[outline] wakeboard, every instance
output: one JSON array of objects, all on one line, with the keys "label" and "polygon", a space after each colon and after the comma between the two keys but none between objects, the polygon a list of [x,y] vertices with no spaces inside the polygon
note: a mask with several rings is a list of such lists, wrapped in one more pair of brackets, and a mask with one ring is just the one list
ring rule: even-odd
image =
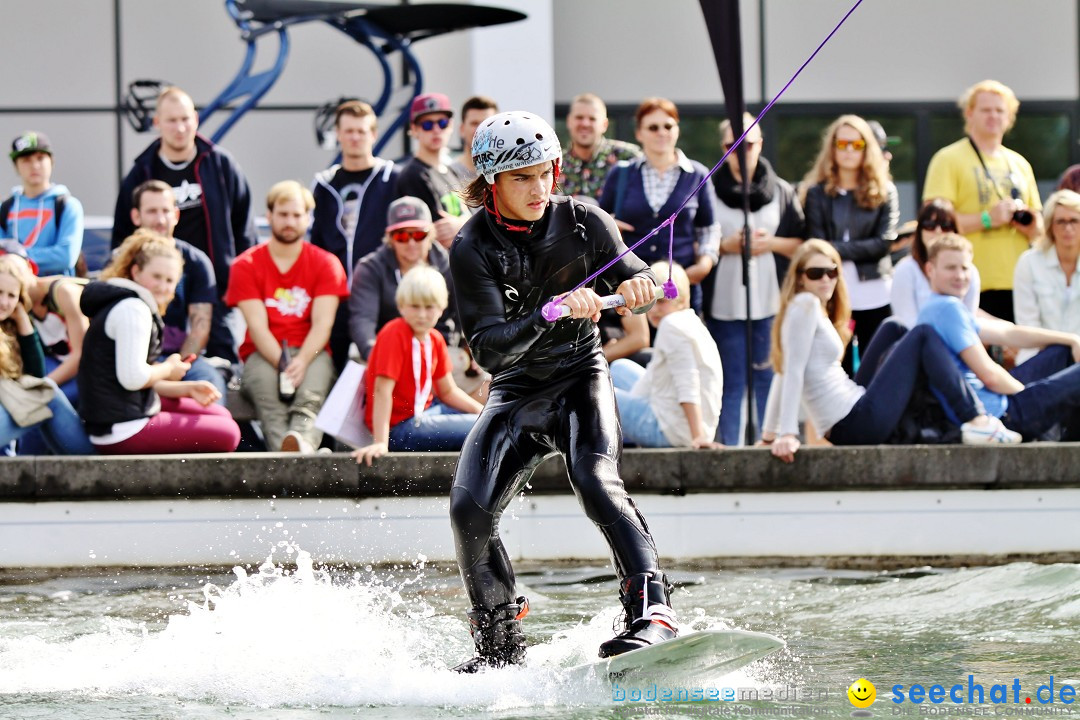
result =
[{"label": "wakeboard", "polygon": [[667,641],[569,668],[567,672],[573,677],[587,678],[591,676],[608,681],[632,680],[636,682],[651,681],[661,678],[695,678],[708,675],[717,676],[735,671],[784,647],[785,641],[765,633],[739,630],[705,630],[686,634]]}]

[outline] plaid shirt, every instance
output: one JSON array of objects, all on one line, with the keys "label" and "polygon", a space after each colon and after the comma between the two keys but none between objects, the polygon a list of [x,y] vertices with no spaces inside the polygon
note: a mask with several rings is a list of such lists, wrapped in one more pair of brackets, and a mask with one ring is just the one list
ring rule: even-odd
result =
[{"label": "plaid shirt", "polygon": [[[647,162],[643,162],[641,170],[643,188],[648,204],[654,213],[658,213],[664,206],[675,187],[682,172],[693,173],[693,167],[689,160],[681,150],[676,149],[676,164],[661,173]],[[708,226],[694,228],[697,256],[707,255],[713,258],[714,264],[718,261],[721,237],[721,229],[718,221]],[[711,183],[705,189],[711,192]]]},{"label": "plaid shirt", "polygon": [[642,155],[640,148],[634,144],[602,137],[592,158],[587,160],[577,158],[569,147],[563,152],[559,183],[563,194],[567,195],[592,197],[598,201],[602,192],[603,185],[610,168],[620,161],[634,159]]}]

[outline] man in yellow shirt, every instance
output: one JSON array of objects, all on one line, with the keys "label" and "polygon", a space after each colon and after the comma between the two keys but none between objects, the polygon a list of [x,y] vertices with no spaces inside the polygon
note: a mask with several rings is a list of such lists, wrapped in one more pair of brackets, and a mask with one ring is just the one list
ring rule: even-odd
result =
[{"label": "man in yellow shirt", "polygon": [[1031,166],[1021,155],[1003,145],[1004,135],[1014,124],[1020,103],[1011,89],[997,81],[985,80],[969,88],[958,103],[964,114],[966,137],[943,148],[934,155],[928,168],[923,193],[923,201],[941,197],[952,202],[958,215],[958,231],[969,239],[974,247],[974,262],[983,281],[979,308],[999,318],[1013,321],[1012,286],[1016,261],[1042,231],[1041,202]]}]

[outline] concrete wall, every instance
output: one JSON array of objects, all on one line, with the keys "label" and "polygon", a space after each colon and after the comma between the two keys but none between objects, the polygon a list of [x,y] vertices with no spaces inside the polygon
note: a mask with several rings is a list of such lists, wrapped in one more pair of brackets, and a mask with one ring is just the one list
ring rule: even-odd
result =
[{"label": "concrete wall", "polygon": [[[728,449],[719,451],[629,450],[623,454],[622,478],[632,493],[680,495],[702,493],[886,490],[1058,488],[1080,487],[1080,443],[993,447],[961,446],[886,446],[835,448],[804,448],[793,465],[780,463],[764,448]],[[273,453],[221,455],[82,457],[23,457],[0,460],[0,501],[38,501],[164,497],[372,497],[445,496],[457,462],[457,453],[395,453],[379,460],[374,467],[359,466],[346,454],[307,456]],[[568,494],[570,490],[563,462],[556,457],[541,465],[530,484],[529,494]]]}]

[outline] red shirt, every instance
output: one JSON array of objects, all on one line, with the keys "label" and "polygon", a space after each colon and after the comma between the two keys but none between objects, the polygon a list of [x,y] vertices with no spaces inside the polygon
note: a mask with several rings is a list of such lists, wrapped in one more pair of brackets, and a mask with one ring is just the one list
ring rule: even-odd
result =
[{"label": "red shirt", "polygon": [[[366,393],[365,423],[373,432],[374,378],[379,376],[393,379],[395,383],[392,396],[391,427],[414,416],[417,387],[413,365],[413,343],[414,333],[404,319],[399,317],[387,323],[377,334],[375,344],[370,355],[365,379]],[[432,345],[432,385],[424,403],[425,410],[431,405],[437,382],[449,373],[451,368],[445,340],[439,332],[432,330],[429,334]],[[428,372],[425,355],[421,347],[420,387],[424,385]]]},{"label": "red shirt", "polygon": [[[300,348],[311,328],[311,311],[314,298],[329,295],[341,298],[350,295],[345,273],[340,261],[333,255],[304,241],[301,253],[286,274],[280,272],[270,256],[268,244],[262,244],[249,249],[236,258],[232,266],[225,301],[230,306],[236,306],[241,301],[253,299],[263,300],[266,308],[269,330],[279,342],[287,341],[292,348]],[[256,349],[249,332],[239,350],[241,360],[246,360]]]}]

